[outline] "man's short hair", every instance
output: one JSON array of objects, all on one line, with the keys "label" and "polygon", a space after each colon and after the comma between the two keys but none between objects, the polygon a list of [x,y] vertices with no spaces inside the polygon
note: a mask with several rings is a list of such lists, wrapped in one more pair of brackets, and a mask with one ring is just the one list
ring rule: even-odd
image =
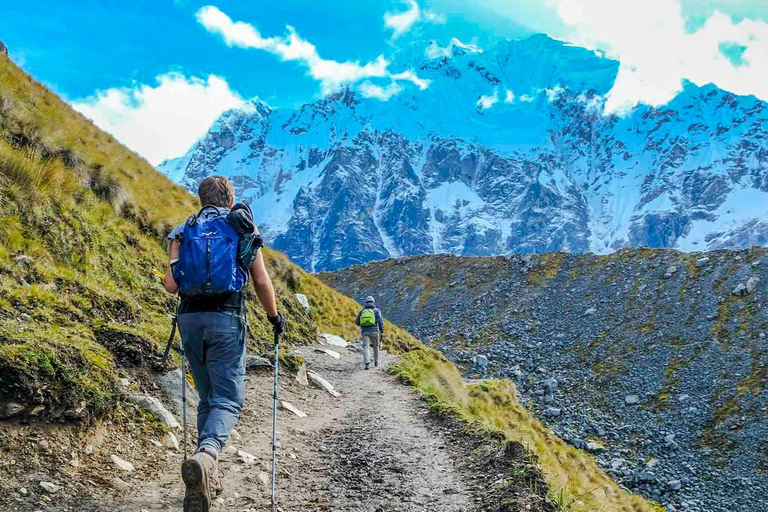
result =
[{"label": "man's short hair", "polygon": [[198,189],[198,194],[201,205],[201,207],[212,206],[227,208],[234,202],[234,188],[227,178],[219,175],[214,175],[206,178],[200,182]]}]

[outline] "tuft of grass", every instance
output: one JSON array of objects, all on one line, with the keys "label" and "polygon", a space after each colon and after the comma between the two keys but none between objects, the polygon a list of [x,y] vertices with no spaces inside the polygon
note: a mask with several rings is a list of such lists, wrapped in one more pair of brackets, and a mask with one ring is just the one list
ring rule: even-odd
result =
[{"label": "tuft of grass", "polygon": [[401,380],[418,390],[433,409],[452,412],[468,422],[512,442],[520,443],[537,457],[549,487],[550,497],[565,510],[576,512],[603,510],[634,512],[647,512],[664,510],[658,505],[621,489],[614,481],[601,471],[591,456],[566,444],[537,420],[516,399],[516,390],[512,381],[502,380],[485,381],[477,385],[467,385],[456,367],[437,351],[425,347],[405,354],[402,359],[392,370]]}]

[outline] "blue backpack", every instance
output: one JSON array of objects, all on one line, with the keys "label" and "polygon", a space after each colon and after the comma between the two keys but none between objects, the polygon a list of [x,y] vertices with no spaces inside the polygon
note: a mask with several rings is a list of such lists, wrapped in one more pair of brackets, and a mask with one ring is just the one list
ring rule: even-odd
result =
[{"label": "blue backpack", "polygon": [[238,249],[239,239],[238,234],[229,222],[226,215],[213,208],[205,208],[197,214],[190,217],[185,224],[180,245],[179,259],[173,268],[174,279],[178,283],[181,296],[196,297],[207,297],[224,295],[241,291],[247,282],[248,275],[238,262]]}]

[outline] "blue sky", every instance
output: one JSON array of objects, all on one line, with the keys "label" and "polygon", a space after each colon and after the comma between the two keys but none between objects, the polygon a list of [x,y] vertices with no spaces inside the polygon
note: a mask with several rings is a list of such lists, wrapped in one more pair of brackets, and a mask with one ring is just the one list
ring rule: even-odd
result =
[{"label": "blue sky", "polygon": [[[236,106],[244,99],[258,97],[276,107],[291,107],[312,100],[343,83],[360,84],[372,76],[408,81],[416,78],[391,76],[384,64],[398,48],[433,39],[444,45],[454,38],[486,48],[501,38],[513,38],[541,32],[591,48],[600,49],[627,64],[611,100],[617,110],[638,103],[661,104],[673,98],[683,79],[699,82],[713,81],[729,91],[768,97],[768,1],[760,0],[448,0],[357,0],[353,1],[263,0],[100,0],[4,0],[0,9],[0,37],[17,63],[153,163],[182,154],[224,109]],[[288,25],[296,32],[291,43]]]}]

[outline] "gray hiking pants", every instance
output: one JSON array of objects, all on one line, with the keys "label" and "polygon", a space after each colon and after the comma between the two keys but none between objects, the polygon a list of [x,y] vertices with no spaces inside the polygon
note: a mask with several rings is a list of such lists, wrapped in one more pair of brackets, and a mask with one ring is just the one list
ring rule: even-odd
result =
[{"label": "gray hiking pants", "polygon": [[362,333],[362,339],[364,362],[366,365],[370,363],[370,348],[373,348],[374,361],[377,362],[379,361],[379,351],[380,335],[377,331],[373,333]]}]

